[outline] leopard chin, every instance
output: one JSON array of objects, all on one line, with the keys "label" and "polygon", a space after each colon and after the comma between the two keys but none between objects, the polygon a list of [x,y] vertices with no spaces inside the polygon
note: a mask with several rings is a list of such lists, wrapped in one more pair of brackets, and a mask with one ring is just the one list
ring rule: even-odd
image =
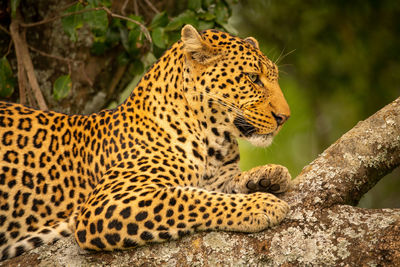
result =
[{"label": "leopard chin", "polygon": [[253,145],[259,147],[265,147],[270,146],[273,140],[273,134],[267,134],[265,135],[253,135],[247,138],[248,141]]}]

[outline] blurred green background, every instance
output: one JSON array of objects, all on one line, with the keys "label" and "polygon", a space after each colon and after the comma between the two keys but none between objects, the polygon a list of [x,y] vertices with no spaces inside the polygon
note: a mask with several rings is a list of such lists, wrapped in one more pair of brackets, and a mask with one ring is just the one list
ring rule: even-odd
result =
[{"label": "blurred green background", "polygon": [[[266,163],[278,163],[288,167],[293,177],[297,176],[303,167],[313,160],[320,153],[358,122],[366,118],[399,96],[400,88],[400,1],[351,1],[249,0],[240,2],[235,6],[230,22],[238,31],[242,37],[253,36],[258,39],[262,50],[271,60],[276,61],[280,71],[280,85],[292,110],[292,116],[270,147],[263,149],[255,148],[245,142],[241,142],[241,166],[243,170]],[[372,208],[389,207],[400,207],[400,172],[396,169],[392,174],[385,177],[360,202],[359,206]]]}]

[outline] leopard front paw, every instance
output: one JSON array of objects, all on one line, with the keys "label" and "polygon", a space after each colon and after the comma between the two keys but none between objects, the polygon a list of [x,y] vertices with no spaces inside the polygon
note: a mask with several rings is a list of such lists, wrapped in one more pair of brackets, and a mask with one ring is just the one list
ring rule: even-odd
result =
[{"label": "leopard front paw", "polygon": [[285,192],[289,189],[291,180],[291,176],[289,172],[286,167],[279,165],[271,164],[269,165],[261,166],[254,168],[249,171],[245,172],[241,175],[241,180],[240,182],[243,192],[249,193],[260,192],[266,192],[276,194]]},{"label": "leopard front paw", "polygon": [[241,222],[240,227],[242,227],[239,231],[250,232],[257,232],[276,225],[280,223],[286,216],[290,208],[288,204],[284,201],[279,199],[273,195],[259,192],[255,193],[246,195],[252,200],[250,202],[252,203],[251,208],[246,210],[242,215],[245,216]]}]

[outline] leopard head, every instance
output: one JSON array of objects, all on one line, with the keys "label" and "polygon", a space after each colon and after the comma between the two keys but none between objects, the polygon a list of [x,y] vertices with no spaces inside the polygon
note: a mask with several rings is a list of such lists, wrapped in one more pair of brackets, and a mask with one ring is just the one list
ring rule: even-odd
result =
[{"label": "leopard head", "polygon": [[[275,136],[290,116],[290,110],[278,83],[278,67],[260,51],[257,40],[251,37],[243,39],[233,36],[227,33],[215,30],[208,30],[198,33],[196,29],[190,25],[186,25],[182,30],[182,48],[184,52],[186,65],[184,76],[185,90],[190,91],[196,96],[190,99],[203,101],[203,105],[213,106],[213,113],[219,109],[220,114],[226,114],[226,118],[220,122],[222,127],[230,127],[230,131],[234,136],[246,139],[256,146],[266,146],[270,144]],[[208,114],[204,116],[216,116]]]}]

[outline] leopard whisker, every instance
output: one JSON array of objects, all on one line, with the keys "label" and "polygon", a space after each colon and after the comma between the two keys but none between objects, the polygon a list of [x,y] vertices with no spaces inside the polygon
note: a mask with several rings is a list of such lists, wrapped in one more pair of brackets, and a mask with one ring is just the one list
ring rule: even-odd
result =
[{"label": "leopard whisker", "polygon": [[277,59],[274,63],[277,65],[279,65],[279,61],[280,63],[284,58],[293,53],[297,50],[295,49],[294,49],[290,51],[285,54],[283,54],[284,48],[281,53]]}]

